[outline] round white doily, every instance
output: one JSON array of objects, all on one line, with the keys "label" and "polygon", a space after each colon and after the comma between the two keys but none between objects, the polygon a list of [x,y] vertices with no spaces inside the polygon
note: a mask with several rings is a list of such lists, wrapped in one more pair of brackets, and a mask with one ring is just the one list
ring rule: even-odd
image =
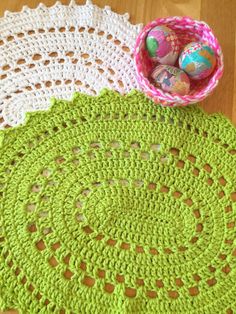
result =
[{"label": "round white doily", "polygon": [[132,56],[132,51],[136,37],[141,28],[141,24],[133,26],[129,21],[129,14],[120,15],[111,11],[110,7],[100,8],[87,1],[85,5],[78,5],[73,1],[68,5],[63,5],[59,2],[49,8],[42,4],[33,10],[24,6],[21,12],[13,13],[7,11],[0,21],[0,128],[17,125],[23,122],[26,112],[49,108],[51,96],[66,99],[70,99],[74,91],[80,91],[92,95],[98,93],[102,88],[107,87],[125,93],[134,88],[138,88]]}]

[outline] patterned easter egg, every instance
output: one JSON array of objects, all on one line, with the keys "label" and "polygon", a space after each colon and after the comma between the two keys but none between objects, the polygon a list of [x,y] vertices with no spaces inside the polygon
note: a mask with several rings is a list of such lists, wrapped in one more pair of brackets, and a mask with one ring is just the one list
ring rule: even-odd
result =
[{"label": "patterned easter egg", "polygon": [[216,63],[216,59],[214,51],[207,45],[202,43],[192,42],[184,47],[183,51],[181,53],[179,60],[179,64],[180,68],[186,72],[189,76],[191,78],[195,80],[198,80],[203,79],[209,76],[213,71],[215,67]]},{"label": "patterned easter egg", "polygon": [[190,86],[190,82],[188,77],[186,73],[178,68],[174,67],[175,66],[163,65],[158,65],[153,71],[151,74],[151,79],[152,79],[155,86],[160,88],[164,91],[166,91],[172,93],[176,93],[180,95],[185,95],[189,93]]},{"label": "patterned easter egg", "polygon": [[165,26],[157,26],[153,28],[152,28],[147,35],[146,40],[146,48],[150,57],[151,58],[155,61],[160,63],[163,64],[174,65],[178,57],[178,56],[180,49],[180,45],[177,37],[174,31]]}]

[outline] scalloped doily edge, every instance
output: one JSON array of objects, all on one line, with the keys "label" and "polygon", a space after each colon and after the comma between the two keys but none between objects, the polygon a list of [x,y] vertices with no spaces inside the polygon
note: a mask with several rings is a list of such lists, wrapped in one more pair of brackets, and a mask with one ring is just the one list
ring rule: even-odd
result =
[{"label": "scalloped doily edge", "polygon": [[[177,110],[184,111],[190,115],[191,111],[195,110],[194,115],[203,118],[210,123],[212,123],[215,125],[231,129],[235,134],[235,140],[236,138],[236,129],[232,122],[227,117],[220,113],[215,113],[209,114],[204,111],[204,109],[195,104],[184,107],[172,108],[167,108],[157,105],[153,102],[144,94],[140,91],[134,89],[124,95],[122,95],[116,91],[107,88],[103,88],[97,95],[89,95],[84,93],[74,92],[70,100],[66,100],[52,97],[50,101],[51,105],[49,109],[30,112],[26,112],[25,118],[23,123],[14,127],[6,129],[0,130],[0,147],[1,149],[4,145],[5,140],[11,133],[15,133],[16,131],[28,126],[34,121],[34,117],[43,117],[53,112],[56,112],[58,107],[58,102],[65,102],[64,106],[69,104],[73,104],[73,102],[81,98],[85,98],[89,99],[94,98],[101,98],[105,95],[109,95],[114,96],[121,98],[127,99],[135,95],[140,96],[147,100],[155,106],[161,107],[163,111],[173,111]],[[236,139],[235,142],[236,145]]]},{"label": "scalloped doily edge", "polygon": [[127,22],[129,22],[132,27],[136,27],[139,28],[143,27],[143,23],[139,23],[135,24],[130,22],[130,14],[127,12],[123,14],[116,13],[116,12],[112,10],[110,6],[104,6],[104,8],[102,8],[94,4],[93,4],[92,0],[88,0],[83,4],[77,4],[75,0],[69,0],[71,1],[67,4],[63,4],[59,1],[57,1],[52,5],[47,7],[44,3],[40,2],[36,7],[32,8],[26,5],[22,6],[22,9],[19,11],[13,11],[5,10],[5,11],[2,17],[0,17],[0,22],[5,19],[12,17],[15,17],[16,15],[20,15],[25,12],[30,12],[39,10],[41,8],[50,9],[60,7],[69,7],[78,6],[83,7],[92,6],[98,9],[103,10],[109,11],[118,16]]}]

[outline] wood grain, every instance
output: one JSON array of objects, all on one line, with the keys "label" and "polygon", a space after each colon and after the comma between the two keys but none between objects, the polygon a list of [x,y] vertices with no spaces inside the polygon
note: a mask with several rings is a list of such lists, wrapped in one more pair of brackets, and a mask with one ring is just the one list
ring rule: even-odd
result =
[{"label": "wood grain", "polygon": [[[129,12],[130,14],[132,23],[145,23],[158,17],[164,16],[177,15],[183,16],[187,15],[196,19],[200,19],[206,21],[211,26],[223,49],[225,66],[224,75],[214,93],[200,104],[208,113],[218,112],[222,112],[236,124],[236,51],[235,47],[236,43],[236,0],[145,0],[95,0],[92,2],[102,7],[108,4],[115,11],[119,13]],[[49,6],[54,4],[55,0],[0,0],[0,16],[2,16],[5,10],[14,11],[20,11],[24,4],[34,9],[40,1]],[[62,4],[67,4],[69,0],[62,0]],[[7,314],[12,314],[17,312],[12,311],[8,311]],[[76,1],[81,5],[85,1]]]},{"label": "wood grain", "polygon": [[[200,104],[208,113],[218,112],[222,112],[236,124],[236,52],[235,48],[236,42],[236,0],[147,0],[93,0],[94,3],[102,7],[106,5],[111,6],[113,10],[119,13],[129,12],[131,16],[131,23],[146,23],[149,21],[161,16],[180,15],[188,15],[194,18],[206,21],[212,28],[222,47],[224,55],[225,69],[223,77],[214,93]],[[24,4],[32,8],[36,7],[40,1],[38,0],[0,0],[0,16],[2,16],[5,10],[13,11],[17,11],[21,10]],[[56,1],[52,0],[41,0],[44,3],[49,6],[53,5]],[[67,4],[70,0],[62,0],[62,4]],[[86,1],[78,0],[77,3],[82,4]]]}]

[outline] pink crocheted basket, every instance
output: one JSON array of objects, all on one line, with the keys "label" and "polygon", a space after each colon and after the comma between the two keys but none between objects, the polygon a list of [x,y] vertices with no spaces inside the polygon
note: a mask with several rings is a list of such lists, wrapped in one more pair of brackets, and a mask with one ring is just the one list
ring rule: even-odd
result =
[{"label": "pink crocheted basket", "polygon": [[[221,48],[217,40],[209,26],[204,22],[194,20],[188,17],[169,17],[167,18],[160,18],[151,22],[145,26],[137,37],[134,53],[134,57],[137,75],[137,79],[142,89],[148,97],[149,97],[155,102],[164,106],[183,106],[200,101],[207,97],[214,89],[217,85],[223,73],[223,56]],[[182,47],[191,42],[198,41],[208,44],[215,52],[217,61],[215,69],[211,75],[203,80],[197,81],[191,80],[190,91],[188,95],[181,96],[181,95],[164,92],[163,90],[152,85],[148,78],[150,72],[154,65],[152,60],[148,56],[145,47],[145,38],[150,30],[157,25],[164,25],[175,31],[179,39],[181,46]]]}]

